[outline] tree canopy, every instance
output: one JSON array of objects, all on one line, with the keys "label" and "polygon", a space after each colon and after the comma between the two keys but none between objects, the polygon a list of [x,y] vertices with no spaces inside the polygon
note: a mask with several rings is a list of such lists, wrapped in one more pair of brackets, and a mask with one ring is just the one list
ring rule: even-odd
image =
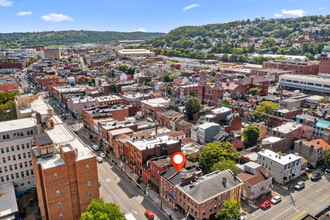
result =
[{"label": "tree canopy", "polygon": [[243,142],[245,147],[248,148],[254,146],[258,143],[258,139],[260,135],[260,130],[258,126],[251,124],[244,128],[243,133]]},{"label": "tree canopy", "polygon": [[222,160],[216,163],[211,167],[211,171],[216,171],[218,170],[223,171],[229,169],[234,173],[238,174],[238,167],[237,167],[235,162],[232,160],[225,159],[223,160]]},{"label": "tree canopy", "polygon": [[16,95],[17,97],[18,93],[19,92],[7,91],[5,92],[0,93],[0,121],[4,121],[16,119],[16,110],[14,100]]},{"label": "tree canopy", "polygon": [[325,162],[329,167],[330,163],[330,149],[329,149],[325,151],[324,152],[324,160]]},{"label": "tree canopy", "polygon": [[249,93],[253,95],[255,95],[261,92],[262,91],[258,88],[252,88],[248,90],[248,94]]},{"label": "tree canopy", "polygon": [[81,214],[81,220],[96,220],[94,219],[103,220],[125,220],[124,215],[125,214],[120,211],[119,206],[114,203],[106,203],[101,199],[93,199],[92,201],[87,208],[86,212]]},{"label": "tree canopy", "polygon": [[123,72],[126,72],[127,71],[129,67],[125,64],[123,64],[119,66],[118,67],[117,69]]},{"label": "tree canopy", "polygon": [[[212,167],[219,162],[229,160],[234,161],[238,160],[239,156],[239,152],[234,148],[233,148],[231,143],[227,142],[223,142],[215,141],[217,142],[209,143],[201,147],[199,153],[199,161],[201,166],[204,173],[208,173],[212,171]],[[218,165],[214,167],[215,169]]]},{"label": "tree canopy", "polygon": [[201,109],[201,104],[200,100],[196,97],[191,97],[186,100],[185,107],[186,113],[189,118],[191,118],[193,114],[198,113]]},{"label": "tree canopy", "polygon": [[223,206],[224,207],[217,212],[215,217],[218,219],[237,219],[241,216],[240,209],[240,203],[235,200],[231,200],[233,199],[229,200],[225,200]]}]

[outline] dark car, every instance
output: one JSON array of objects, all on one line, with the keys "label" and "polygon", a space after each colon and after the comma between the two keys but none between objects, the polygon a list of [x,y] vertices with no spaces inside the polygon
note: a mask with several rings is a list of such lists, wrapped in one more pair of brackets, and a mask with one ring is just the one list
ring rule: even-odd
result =
[{"label": "dark car", "polygon": [[312,177],[311,176],[311,181],[316,181],[320,179],[321,179],[321,174],[319,173],[314,173]]}]

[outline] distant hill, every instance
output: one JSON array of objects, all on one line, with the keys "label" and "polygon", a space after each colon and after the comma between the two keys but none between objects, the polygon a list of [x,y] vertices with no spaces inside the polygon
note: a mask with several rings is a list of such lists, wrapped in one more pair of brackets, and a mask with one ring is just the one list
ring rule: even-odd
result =
[{"label": "distant hill", "polygon": [[165,35],[165,33],[157,33],[135,32],[125,32],[103,31],[78,31],[73,30],[69,31],[50,31],[40,32],[8,33],[0,33],[0,46],[5,47],[35,46],[67,45],[78,44],[76,43],[82,44],[89,43],[102,44],[114,42],[121,40],[148,40]]},{"label": "distant hill", "polygon": [[[330,43],[330,16],[314,15],[316,16],[306,16],[295,18],[267,19],[261,19],[257,18],[253,20],[240,20],[226,23],[202,25],[203,26],[183,26],[170,31],[167,35],[147,41],[145,45],[151,45],[156,48],[155,53],[171,56],[178,56],[196,58],[200,59],[213,57],[213,54],[233,54],[231,61],[244,61],[244,55],[248,53],[270,53],[287,55],[305,55],[314,60],[315,55],[319,54],[323,46]],[[229,58],[225,55],[225,62]]]}]

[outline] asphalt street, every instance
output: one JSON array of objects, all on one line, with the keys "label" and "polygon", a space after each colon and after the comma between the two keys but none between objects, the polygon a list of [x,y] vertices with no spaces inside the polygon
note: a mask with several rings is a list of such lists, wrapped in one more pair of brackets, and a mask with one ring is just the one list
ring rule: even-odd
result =
[{"label": "asphalt street", "polygon": [[324,209],[330,206],[330,177],[323,175],[321,180],[314,182],[308,179],[305,183],[305,188],[300,191],[296,191],[293,189],[288,191],[279,187],[275,187],[275,191],[279,193],[282,198],[282,202],[276,205],[272,205],[269,209],[265,210],[258,209],[258,210],[247,216],[249,220],[265,220],[263,219],[272,220],[297,220],[302,218],[307,214],[315,215]]}]

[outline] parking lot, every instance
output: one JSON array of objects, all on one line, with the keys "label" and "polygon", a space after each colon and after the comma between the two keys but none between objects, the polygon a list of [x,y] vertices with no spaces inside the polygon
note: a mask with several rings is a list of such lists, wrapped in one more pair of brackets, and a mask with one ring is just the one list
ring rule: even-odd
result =
[{"label": "parking lot", "polygon": [[[273,189],[277,193],[281,196],[282,200],[279,204],[273,205],[269,208],[265,210],[261,210],[259,207],[254,211],[251,209],[246,211],[250,211],[247,216],[249,220],[261,220],[265,219],[270,220],[290,219],[295,220],[301,219],[303,217],[308,214],[316,215],[320,212],[326,208],[330,206],[330,175],[325,175],[323,171],[317,170],[312,173],[321,172],[322,178],[315,182],[311,182],[310,178],[312,174],[305,175],[294,180],[290,185],[288,191],[288,186],[283,186],[275,183]],[[298,191],[294,189],[294,185],[300,181],[305,181],[305,188]],[[261,200],[266,200],[270,198],[261,198]]]}]

